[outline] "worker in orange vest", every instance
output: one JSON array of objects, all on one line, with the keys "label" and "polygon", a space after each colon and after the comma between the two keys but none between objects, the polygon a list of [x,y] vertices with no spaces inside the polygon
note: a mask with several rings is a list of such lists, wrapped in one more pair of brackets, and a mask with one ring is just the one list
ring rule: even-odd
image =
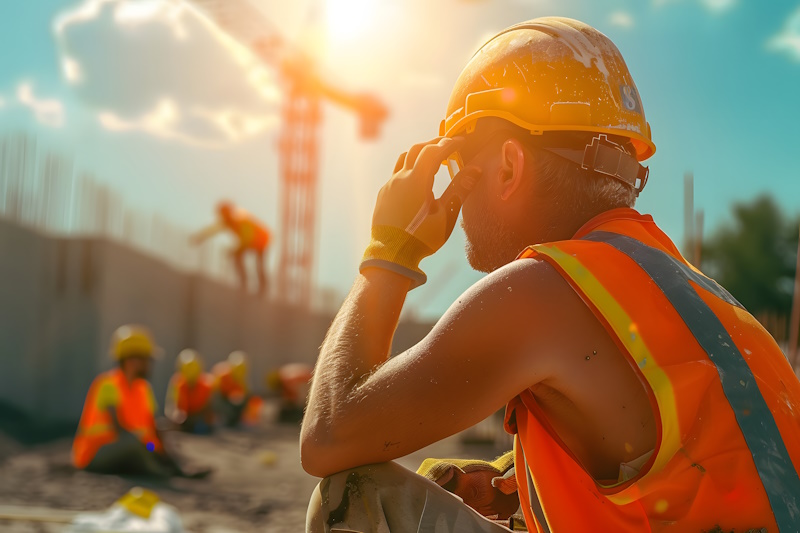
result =
[{"label": "worker in orange vest", "polygon": [[211,432],[213,428],[214,418],[212,403],[212,397],[214,390],[214,377],[204,372],[202,359],[196,351],[191,349],[186,349],[180,352],[176,361],[176,372],[172,377],[168,387],[165,414],[169,419],[184,431],[203,434]]},{"label": "worker in orange vest", "polygon": [[[650,174],[641,163],[656,151],[639,93],[619,50],[604,34],[577,20],[549,16],[511,26],[485,42],[456,80],[437,138],[414,146],[398,158],[393,174],[377,195],[370,240],[351,291],[328,332],[317,360],[300,439],[301,462],[308,473],[325,478],[312,495],[306,530],[506,532],[519,506],[529,532],[603,532],[800,531],[800,382],[773,338],[731,294],[688,262],[650,216],[632,209]],[[449,238],[461,207],[470,265],[488,274],[459,297],[423,340],[403,353],[392,355],[392,339],[408,292],[427,282],[419,261],[440,249]],[[391,461],[477,424],[505,404],[505,429],[515,437],[512,454],[486,461],[427,460],[418,475]],[[432,193],[435,172],[443,162],[451,170],[451,184],[438,199]]]},{"label": "worker in orange vest", "polygon": [[251,214],[245,210],[234,206],[231,202],[223,201],[217,205],[218,222],[198,232],[191,237],[191,243],[200,244],[209,238],[222,231],[228,231],[236,237],[237,241],[236,247],[232,249],[231,254],[240,283],[243,290],[247,289],[247,277],[244,264],[244,257],[247,252],[255,255],[258,284],[258,294],[262,296],[268,294],[268,278],[266,270],[266,265],[268,248],[271,241],[271,234],[266,225],[258,220]]},{"label": "worker in orange vest", "polygon": [[212,370],[215,381],[215,386],[217,401],[217,410],[226,426],[232,427],[242,423],[246,425],[253,425],[258,421],[263,402],[260,397],[251,393],[248,384],[248,357],[243,351],[233,351],[226,360],[216,364]]},{"label": "worker in orange vest", "polygon": [[278,416],[279,422],[297,422],[301,420],[308,392],[313,370],[313,366],[303,363],[289,363],[269,372],[266,377],[266,382],[269,389],[280,394],[281,404]]},{"label": "worker in orange vest", "polygon": [[[87,396],[72,450],[72,462],[76,468],[99,473],[146,475],[164,477],[188,475],[164,449],[163,441],[156,427],[154,416],[157,410],[157,404],[148,380],[153,359],[160,351],[146,327],[135,325],[125,325],[118,328],[112,336],[109,353],[118,366],[114,369],[99,375],[92,383]],[[192,477],[205,475],[208,471],[203,470],[192,473]]]}]

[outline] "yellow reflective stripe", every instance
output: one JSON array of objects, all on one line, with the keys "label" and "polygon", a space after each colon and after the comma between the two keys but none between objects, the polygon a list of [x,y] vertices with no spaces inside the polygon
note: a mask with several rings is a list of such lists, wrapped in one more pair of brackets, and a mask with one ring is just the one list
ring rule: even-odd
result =
[{"label": "yellow reflective stripe", "polygon": [[[666,373],[660,368],[637,329],[636,324],[600,282],[577,258],[553,246],[540,245],[532,247],[535,251],[552,259],[571,279],[574,283],[593,304],[603,316],[636,363],[652,389],[658,405],[662,429],[662,439],[653,466],[639,481],[661,470],[681,447],[677,410],[673,388]],[[618,493],[606,496],[614,503],[622,505],[632,502],[634,498],[626,494],[626,489]],[[612,488],[620,484],[603,485],[597,484],[605,488]]]},{"label": "yellow reflective stripe", "polygon": [[114,427],[110,424],[106,424],[98,423],[86,428],[81,428],[79,432],[81,436],[88,437],[94,437],[101,434],[106,433],[114,433],[115,431]]}]

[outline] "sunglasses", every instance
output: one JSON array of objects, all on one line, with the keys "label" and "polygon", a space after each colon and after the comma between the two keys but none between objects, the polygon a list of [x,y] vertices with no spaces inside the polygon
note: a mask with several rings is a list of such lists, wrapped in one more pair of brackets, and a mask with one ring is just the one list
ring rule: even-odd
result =
[{"label": "sunglasses", "polygon": [[[465,162],[469,162],[475,159],[491,146],[493,142],[499,135],[503,134],[507,137],[513,133],[509,130],[501,129],[493,132],[481,142],[479,146],[474,146],[472,150],[466,150],[456,151],[450,154],[442,163],[448,170],[451,180],[466,167]],[[476,138],[471,144],[477,144],[478,140]],[[467,145],[470,145],[470,139],[467,137]]]},{"label": "sunglasses", "polygon": [[[583,169],[592,172],[600,173],[618,180],[632,187],[638,196],[648,181],[649,173],[649,168],[640,164],[635,157],[627,153],[622,146],[608,139],[606,135],[600,134],[595,137],[583,149],[569,149],[543,146],[539,148],[574,163]],[[454,180],[456,175],[465,168],[465,160],[461,152],[455,151],[442,164],[447,166],[451,180]],[[494,132],[487,138],[483,145],[469,160],[474,159],[490,146],[495,137],[500,134],[510,135],[512,131],[500,129]]]}]

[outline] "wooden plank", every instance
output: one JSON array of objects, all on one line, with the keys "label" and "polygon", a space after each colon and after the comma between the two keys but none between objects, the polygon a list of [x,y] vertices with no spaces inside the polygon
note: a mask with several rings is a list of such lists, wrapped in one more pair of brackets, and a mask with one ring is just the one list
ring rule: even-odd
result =
[{"label": "wooden plank", "polygon": [[0,505],[0,520],[40,522],[68,524],[72,522],[75,517],[79,512],[40,507],[5,505]]}]

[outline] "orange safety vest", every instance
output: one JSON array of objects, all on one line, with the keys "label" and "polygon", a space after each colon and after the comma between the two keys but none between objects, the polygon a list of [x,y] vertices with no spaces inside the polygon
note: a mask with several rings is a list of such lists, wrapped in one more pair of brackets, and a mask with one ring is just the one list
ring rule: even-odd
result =
[{"label": "orange safety vest", "polygon": [[212,371],[216,379],[216,387],[222,397],[229,400],[233,397],[244,397],[248,392],[246,387],[241,384],[233,377],[230,365],[224,361],[216,364],[213,368]]},{"label": "orange safety vest", "polygon": [[224,224],[237,235],[241,247],[255,249],[261,251],[265,250],[271,239],[271,234],[267,228],[248,214],[243,215],[234,212],[231,216],[224,219]]},{"label": "orange safety vest", "polygon": [[279,376],[281,383],[281,391],[283,399],[288,403],[303,405],[307,396],[313,371],[313,367],[309,365],[301,363],[291,363],[282,366],[279,370]]},{"label": "orange safety vest", "polygon": [[657,448],[634,478],[622,482],[594,480],[557,436],[529,388],[512,400],[506,408],[506,430],[515,435],[515,463],[523,511],[530,531],[545,532],[624,531],[677,531],[684,532],[760,530],[790,532],[800,531],[800,382],[772,337],[726,290],[691,266],[651,218],[628,208],[611,210],[591,220],[570,240],[531,246],[519,258],[538,258],[551,264],[581,297],[616,342],[648,391],[657,426]]},{"label": "orange safety vest", "polygon": [[211,398],[214,388],[213,378],[207,374],[201,374],[193,385],[188,383],[182,374],[177,373],[170,379],[169,392],[177,408],[188,415],[192,415],[200,413],[207,407]]},{"label": "orange safety vest", "polygon": [[[100,374],[91,385],[85,403],[72,450],[72,463],[77,468],[85,468],[102,446],[117,441],[117,432],[108,410],[112,406],[115,410],[117,419],[121,427],[134,435],[145,445],[152,443],[155,451],[163,451],[162,445],[155,431],[154,413],[155,409],[152,390],[149,383],[143,379],[135,379],[130,385],[120,368]],[[117,401],[116,405],[99,405],[100,395],[105,387],[112,387]]]}]

